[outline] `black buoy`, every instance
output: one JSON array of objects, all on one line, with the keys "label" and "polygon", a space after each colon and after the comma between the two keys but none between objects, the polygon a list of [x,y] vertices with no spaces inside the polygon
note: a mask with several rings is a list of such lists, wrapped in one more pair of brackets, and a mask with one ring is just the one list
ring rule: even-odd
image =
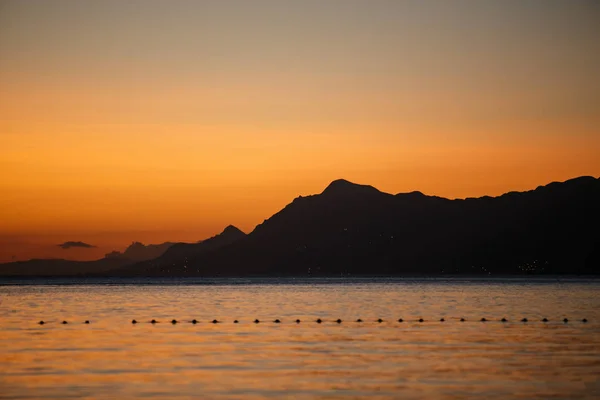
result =
[{"label": "black buoy", "polygon": [[214,324],[217,324],[218,322],[219,321],[215,319],[211,322]]},{"label": "black buoy", "polygon": [[157,323],[158,322],[154,319],[152,319],[151,322],[153,324]]},{"label": "black buoy", "polygon": [[83,323],[88,324],[91,322],[88,320],[87,320]]},{"label": "black buoy", "polygon": [[236,324],[240,322],[238,320],[234,320],[234,324]]},{"label": "black buoy", "polygon": [[481,322],[486,322],[487,321],[486,318],[481,318]]},{"label": "black buoy", "polygon": [[362,320],[362,319],[360,319],[360,318],[355,321],[358,323],[364,322]]},{"label": "black buoy", "polygon": [[460,318],[461,323],[462,322],[465,322],[465,319],[464,318]]},{"label": "black buoy", "polygon": [[397,320],[399,321],[397,322],[402,323],[403,321],[403,319],[401,318]]},{"label": "black buoy", "polygon": [[543,318],[542,321],[543,322],[548,322],[548,319],[547,318]]},{"label": "black buoy", "polygon": [[195,319],[194,318],[191,322],[193,323],[191,324],[197,324],[198,321]]},{"label": "black buoy", "polygon": [[423,318],[421,318],[417,321],[420,322],[424,322]]},{"label": "black buoy", "polygon": [[563,320],[564,323],[567,323],[568,321],[567,317],[566,319],[565,317]]},{"label": "black buoy", "polygon": [[378,323],[382,323],[383,321],[380,317],[377,321]]},{"label": "black buoy", "polygon": [[277,323],[277,324],[281,322],[279,319],[277,319],[273,321],[275,322],[273,323]]},{"label": "black buoy", "polygon": [[256,324],[258,324],[260,321],[257,319],[255,319],[254,322]]},{"label": "black buoy", "polygon": [[506,318],[502,318],[501,321],[502,322],[507,322],[507,319]]},{"label": "black buoy", "polygon": [[339,324],[343,322],[342,321],[341,319],[337,319],[337,321],[335,321]]},{"label": "black buoy", "polygon": [[173,324],[177,324],[177,320],[175,319],[174,319],[170,322]]},{"label": "black buoy", "polygon": [[133,324],[137,324],[137,322],[134,318],[131,322]]},{"label": "black buoy", "polygon": [[43,320],[39,321],[38,325],[39,324],[40,325],[44,325],[45,322]]},{"label": "black buoy", "polygon": [[301,322],[300,319],[298,319],[295,321],[297,324]]},{"label": "black buoy", "polygon": [[320,324],[321,322],[322,324],[322,320],[320,318],[315,321]]},{"label": "black buoy", "polygon": [[66,324],[69,323],[65,320],[66,321],[62,321],[62,324]]},{"label": "black buoy", "polygon": [[583,323],[587,323],[589,321],[585,318],[583,318],[582,321]]},{"label": "black buoy", "polygon": [[520,321],[523,322],[528,322],[528,319],[526,318],[524,318]]},{"label": "black buoy", "polygon": [[442,318],[441,317],[440,322],[445,322],[445,320],[446,319]]}]

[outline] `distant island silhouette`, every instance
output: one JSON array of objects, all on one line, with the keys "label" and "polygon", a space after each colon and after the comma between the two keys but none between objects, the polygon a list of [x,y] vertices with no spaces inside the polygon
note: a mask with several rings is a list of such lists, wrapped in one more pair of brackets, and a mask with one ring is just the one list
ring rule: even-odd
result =
[{"label": "distant island silhouette", "polygon": [[417,192],[392,194],[382,192],[371,186],[355,184],[342,179],[334,181],[320,194],[297,198],[280,211],[264,221],[248,234],[231,225],[218,235],[197,243],[166,243],[149,247],[136,242],[123,253],[115,252],[98,261],[36,260],[0,264],[0,276],[207,277],[285,276],[464,275],[600,275],[600,179],[584,176],[560,183],[556,182],[525,192],[510,192],[500,196],[450,200]]}]

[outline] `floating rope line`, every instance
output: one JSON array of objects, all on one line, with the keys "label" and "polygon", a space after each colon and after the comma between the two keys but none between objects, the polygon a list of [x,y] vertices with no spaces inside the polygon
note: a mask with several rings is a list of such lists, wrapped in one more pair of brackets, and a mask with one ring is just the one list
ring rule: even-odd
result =
[{"label": "floating rope line", "polygon": [[[277,325],[283,323],[282,319],[275,319],[271,322]],[[195,325],[201,322],[196,319],[185,321]],[[321,324],[327,322],[318,317],[314,323]],[[337,320],[331,320],[331,323],[342,324],[343,320],[338,318]],[[160,322],[155,318],[147,322],[154,325]],[[504,317],[497,321],[504,323],[509,322],[508,318]],[[545,323],[551,322],[548,318],[545,317],[538,321]],[[175,325],[181,322],[175,319],[170,320],[171,325]],[[214,318],[212,321],[207,321],[213,324],[218,324],[222,322]],[[36,324],[41,325],[49,324],[49,322],[41,320]],[[413,321],[420,323],[424,323],[425,321],[422,317]],[[529,322],[528,318],[524,317],[519,322],[525,323]],[[381,318],[374,321],[379,324],[386,322]],[[138,320],[134,319],[130,321],[132,325],[138,324]],[[489,322],[489,320],[483,317],[478,321],[483,322]],[[70,324],[66,319],[59,323],[65,325]],[[254,319],[253,324],[260,324],[260,319]],[[588,322],[587,317],[580,320],[583,324]],[[396,322],[401,323],[405,322],[405,319],[399,318]],[[569,318],[565,318],[561,321],[566,324],[569,322]],[[90,320],[86,320],[82,323],[87,325],[91,324]],[[461,322],[466,322],[466,318],[462,317],[458,320]],[[237,319],[232,321],[235,325],[241,322]],[[359,318],[354,322],[359,323],[365,322]],[[446,320],[443,316],[438,322],[446,322]],[[293,321],[297,324],[301,323],[300,318]]]}]

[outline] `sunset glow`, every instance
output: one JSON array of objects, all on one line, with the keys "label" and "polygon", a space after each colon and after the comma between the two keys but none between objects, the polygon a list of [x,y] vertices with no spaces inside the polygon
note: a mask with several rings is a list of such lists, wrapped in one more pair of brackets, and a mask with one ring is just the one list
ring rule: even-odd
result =
[{"label": "sunset glow", "polygon": [[[248,232],[298,196],[319,193],[334,179],[342,178],[393,193],[415,191],[452,198],[499,195],[510,190],[530,190],[540,185],[584,175],[600,176],[600,22],[600,6],[594,2],[468,2],[340,1],[254,1],[175,1],[3,1],[0,5],[0,262],[45,257],[96,259],[113,250],[122,250],[131,242],[197,241],[216,234],[230,223]],[[96,248],[63,250],[56,245],[71,240],[90,242]]]}]

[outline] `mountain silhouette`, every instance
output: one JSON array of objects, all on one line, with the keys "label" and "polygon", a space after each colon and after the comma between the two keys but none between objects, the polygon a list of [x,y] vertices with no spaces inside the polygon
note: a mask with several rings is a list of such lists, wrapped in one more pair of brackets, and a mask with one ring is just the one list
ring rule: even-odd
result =
[{"label": "mountain silhouette", "polygon": [[167,242],[160,244],[155,244],[145,245],[140,242],[133,242],[123,253],[116,251],[106,254],[105,258],[120,258],[132,261],[141,261],[153,259],[158,257],[165,253],[175,243]]},{"label": "mountain silhouette", "polygon": [[[58,260],[35,260],[0,265],[0,275],[46,276],[51,275],[130,276],[315,276],[380,275],[392,276],[465,274],[472,275],[557,274],[600,274],[600,178],[580,177],[562,183],[556,182],[525,192],[510,192],[500,196],[450,200],[417,192],[390,194],[382,192],[371,186],[355,184],[342,179],[334,181],[320,194],[296,198],[291,203],[259,225],[248,235],[233,226],[228,226],[222,233],[197,243],[181,243],[145,246],[136,242],[123,253],[110,253],[105,259],[89,262]],[[153,251],[161,253],[149,260]]]},{"label": "mountain silhouette", "polygon": [[211,252],[233,243],[245,237],[246,234],[233,225],[229,225],[219,234],[197,243],[178,243],[173,245],[161,256],[151,261],[133,264],[122,269],[119,273],[124,274],[132,274],[136,275],[140,273],[144,274],[146,273],[153,274],[157,271],[162,271],[168,273],[172,265],[177,265],[179,269],[187,270],[188,266],[188,260],[192,260],[203,254]]},{"label": "mountain silhouette", "polygon": [[160,244],[155,244],[145,245],[139,242],[133,242],[123,253],[116,251],[106,254],[104,258],[92,261],[79,261],[60,259],[37,259],[0,264],[0,276],[79,276],[89,274],[101,273],[140,261],[154,259],[160,256],[170,247],[175,243],[167,242]]},{"label": "mountain silhouette", "polygon": [[378,195],[383,193],[371,186],[355,184],[343,179],[339,179],[330,183],[322,193],[322,195],[332,197],[345,197],[347,198],[358,195],[367,195],[365,194]]},{"label": "mountain silhouette", "polygon": [[527,192],[512,192],[499,196],[451,200],[415,192],[394,195],[381,192],[371,186],[357,185],[345,180],[334,180],[321,194],[297,198],[280,211],[259,225],[248,235],[237,235],[235,240],[201,251],[200,245],[175,245],[156,260],[116,269],[108,273],[117,276],[313,276],[443,274],[496,275],[505,274],[600,274],[598,247],[600,240],[600,180],[592,177],[580,177],[561,183],[552,183]]}]

